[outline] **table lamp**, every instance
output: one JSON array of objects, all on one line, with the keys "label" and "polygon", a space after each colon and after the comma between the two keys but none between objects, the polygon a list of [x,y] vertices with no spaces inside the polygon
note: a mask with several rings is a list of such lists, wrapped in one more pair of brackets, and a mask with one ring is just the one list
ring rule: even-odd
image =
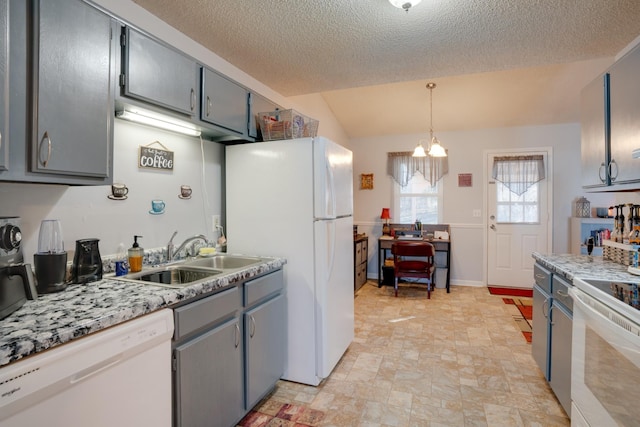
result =
[{"label": "table lamp", "polygon": [[382,212],[380,218],[384,220],[385,220],[383,226],[382,231],[383,235],[390,235],[389,219],[391,219],[390,214],[390,209],[388,208],[382,208]]}]

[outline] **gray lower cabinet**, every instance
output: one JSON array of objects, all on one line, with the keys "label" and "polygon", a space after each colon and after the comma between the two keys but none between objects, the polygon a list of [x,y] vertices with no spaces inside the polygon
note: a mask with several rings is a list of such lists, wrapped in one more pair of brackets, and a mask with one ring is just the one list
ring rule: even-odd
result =
[{"label": "gray lower cabinet", "polygon": [[286,333],[283,271],[276,271],[238,284],[232,287],[174,308],[175,328],[173,342],[173,426],[178,427],[204,426],[219,427],[232,427],[262,398],[271,391],[284,372],[285,345]]},{"label": "gray lower cabinet", "polygon": [[242,359],[238,318],[234,318],[219,326],[176,348],[175,357],[178,368],[175,387],[176,394],[179,398],[175,415],[176,426],[196,426],[229,427],[234,425],[243,415],[242,384]]},{"label": "gray lower cabinet", "polygon": [[572,347],[572,302],[567,290],[573,284],[536,263],[534,267],[535,284],[533,288],[533,311],[532,356],[540,368],[566,413],[570,416],[571,412],[571,369]]},{"label": "gray lower cabinet", "polygon": [[244,414],[243,385],[243,349],[241,325],[239,316],[240,304],[240,293],[237,287],[226,290],[174,309],[175,322],[173,367],[174,371],[173,389],[174,411],[174,427],[202,426],[227,427],[234,425]]},{"label": "gray lower cabinet", "polygon": [[8,158],[8,145],[9,141],[8,137],[9,123],[9,37],[6,36],[9,34],[9,0],[0,0],[0,32],[3,36],[0,39],[0,170],[6,170]]},{"label": "gray lower cabinet", "polygon": [[572,341],[572,315],[564,306],[560,304],[554,299],[551,312],[551,345],[550,368],[550,378],[549,382],[553,391],[563,407],[566,413],[570,415],[571,411],[571,373]]},{"label": "gray lower cabinet", "polygon": [[202,67],[201,72],[202,95],[201,98],[201,120],[230,130],[236,133],[240,136],[248,136],[248,91],[243,87],[221,75],[207,68]]},{"label": "gray lower cabinet", "polygon": [[192,58],[129,27],[123,27],[121,40],[122,58],[122,73],[120,79],[121,95],[181,113],[190,117],[196,115],[197,101],[197,74],[198,66]]},{"label": "gray lower cabinet", "polygon": [[112,171],[113,113],[115,74],[114,64],[115,40],[112,32],[115,28],[115,22],[109,16],[79,0],[66,0],[53,2],[34,0],[33,5],[33,39],[32,124],[30,166],[30,172],[49,174],[72,175],[105,179],[107,184]]},{"label": "gray lower cabinet", "polygon": [[283,294],[284,282],[282,269],[277,271],[248,281],[244,284],[244,300],[245,312],[244,316],[245,338],[245,410],[249,410],[273,388],[284,372],[284,367],[286,336],[286,314],[285,299]]},{"label": "gray lower cabinet", "polygon": [[551,299],[550,295],[536,285],[533,289],[532,333],[532,356],[548,382],[550,375],[550,362],[549,358],[550,340],[550,326],[548,314],[550,309]]},{"label": "gray lower cabinet", "polygon": [[245,408],[248,410],[255,406],[266,393],[270,391],[283,374],[285,351],[284,317],[286,312],[284,296],[280,295],[244,313],[245,338],[246,370],[246,386],[245,390],[246,402]]}]

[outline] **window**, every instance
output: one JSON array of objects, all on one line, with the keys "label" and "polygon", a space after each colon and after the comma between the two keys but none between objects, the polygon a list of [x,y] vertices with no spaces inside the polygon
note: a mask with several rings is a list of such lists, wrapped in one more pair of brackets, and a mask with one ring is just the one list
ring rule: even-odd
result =
[{"label": "window", "polygon": [[425,224],[437,224],[441,215],[441,186],[438,182],[434,187],[425,179],[421,173],[415,173],[405,187],[401,187],[398,183],[394,181],[394,198],[393,223],[413,223],[418,220]]},{"label": "window", "polygon": [[500,182],[496,182],[496,204],[496,221],[499,223],[519,223],[528,224],[539,223],[540,214],[539,191],[538,192],[539,184],[537,183],[532,184],[525,192],[520,195],[513,192],[504,184]]},{"label": "window", "polygon": [[540,222],[539,182],[545,178],[544,156],[540,154],[532,155],[504,156],[494,157],[493,164],[492,176],[496,181],[496,222],[503,223],[536,224]]}]

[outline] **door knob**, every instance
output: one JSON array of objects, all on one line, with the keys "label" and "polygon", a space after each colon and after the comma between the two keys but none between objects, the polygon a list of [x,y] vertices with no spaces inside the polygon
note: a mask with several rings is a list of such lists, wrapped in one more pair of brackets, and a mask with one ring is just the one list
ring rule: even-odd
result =
[{"label": "door knob", "polygon": [[490,227],[492,230],[496,230],[496,226],[493,224],[491,224]]},{"label": "door knob", "polygon": [[491,220],[495,220],[495,215],[491,215],[490,218]]}]

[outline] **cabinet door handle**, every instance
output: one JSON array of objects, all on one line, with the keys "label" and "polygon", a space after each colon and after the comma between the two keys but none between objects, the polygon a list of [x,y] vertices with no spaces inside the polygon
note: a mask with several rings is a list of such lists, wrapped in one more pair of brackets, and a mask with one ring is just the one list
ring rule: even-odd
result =
[{"label": "cabinet door handle", "polygon": [[[547,319],[550,312],[550,308],[548,304],[549,303],[549,299],[545,299],[541,307],[543,315]],[[545,313],[545,305],[547,305],[547,310]]]},{"label": "cabinet door handle", "polygon": [[206,112],[206,116],[209,117],[210,115],[211,105],[211,101],[209,96],[207,96],[206,102],[207,100]]},{"label": "cabinet door handle", "polygon": [[190,101],[191,101],[190,105],[191,111],[194,111],[196,102],[195,95],[195,91],[192,87],[190,94]]},{"label": "cabinet door handle", "polygon": [[[609,175],[611,179],[612,182],[616,180],[618,175],[619,170],[616,162],[614,159],[612,159],[609,165]],[[614,166],[615,168],[615,175],[613,172],[614,170]]]},{"label": "cabinet door handle", "polygon": [[551,305],[550,304],[548,314],[548,318],[550,319],[549,323],[552,327],[554,324],[555,323],[551,320],[552,316],[552,314],[551,313],[553,308],[555,308]]},{"label": "cabinet door handle", "polygon": [[559,290],[558,289],[557,294],[562,297],[567,297],[569,296],[567,292],[564,292],[563,290]]},{"label": "cabinet door handle", "polygon": [[240,343],[240,330],[239,325],[237,322],[235,325],[235,348],[238,348]]},{"label": "cabinet door handle", "polygon": [[250,316],[251,320],[251,325],[250,336],[252,339],[255,334],[256,327],[255,318],[252,316]]},{"label": "cabinet door handle", "polygon": [[2,146],[2,132],[0,132],[0,149]]},{"label": "cabinet door handle", "polygon": [[606,165],[605,167],[604,161],[600,166],[598,172],[599,178],[602,183],[605,183],[606,181],[606,176],[603,176],[603,170],[604,172]]},{"label": "cabinet door handle", "polygon": [[[39,151],[38,155],[39,159],[41,162],[42,166],[46,168],[50,159],[52,147],[52,142],[50,137],[49,136],[47,131],[45,131],[42,139],[39,146]],[[46,139],[47,143],[47,156],[45,160],[42,160],[42,155],[41,157],[42,149],[42,145]]]},{"label": "cabinet door handle", "polygon": [[250,336],[252,339],[255,334],[255,331],[256,327],[255,318],[252,316],[250,316],[251,322],[250,332]]},{"label": "cabinet door handle", "polygon": [[535,277],[539,279],[545,279],[545,275],[541,274],[535,274]]}]

